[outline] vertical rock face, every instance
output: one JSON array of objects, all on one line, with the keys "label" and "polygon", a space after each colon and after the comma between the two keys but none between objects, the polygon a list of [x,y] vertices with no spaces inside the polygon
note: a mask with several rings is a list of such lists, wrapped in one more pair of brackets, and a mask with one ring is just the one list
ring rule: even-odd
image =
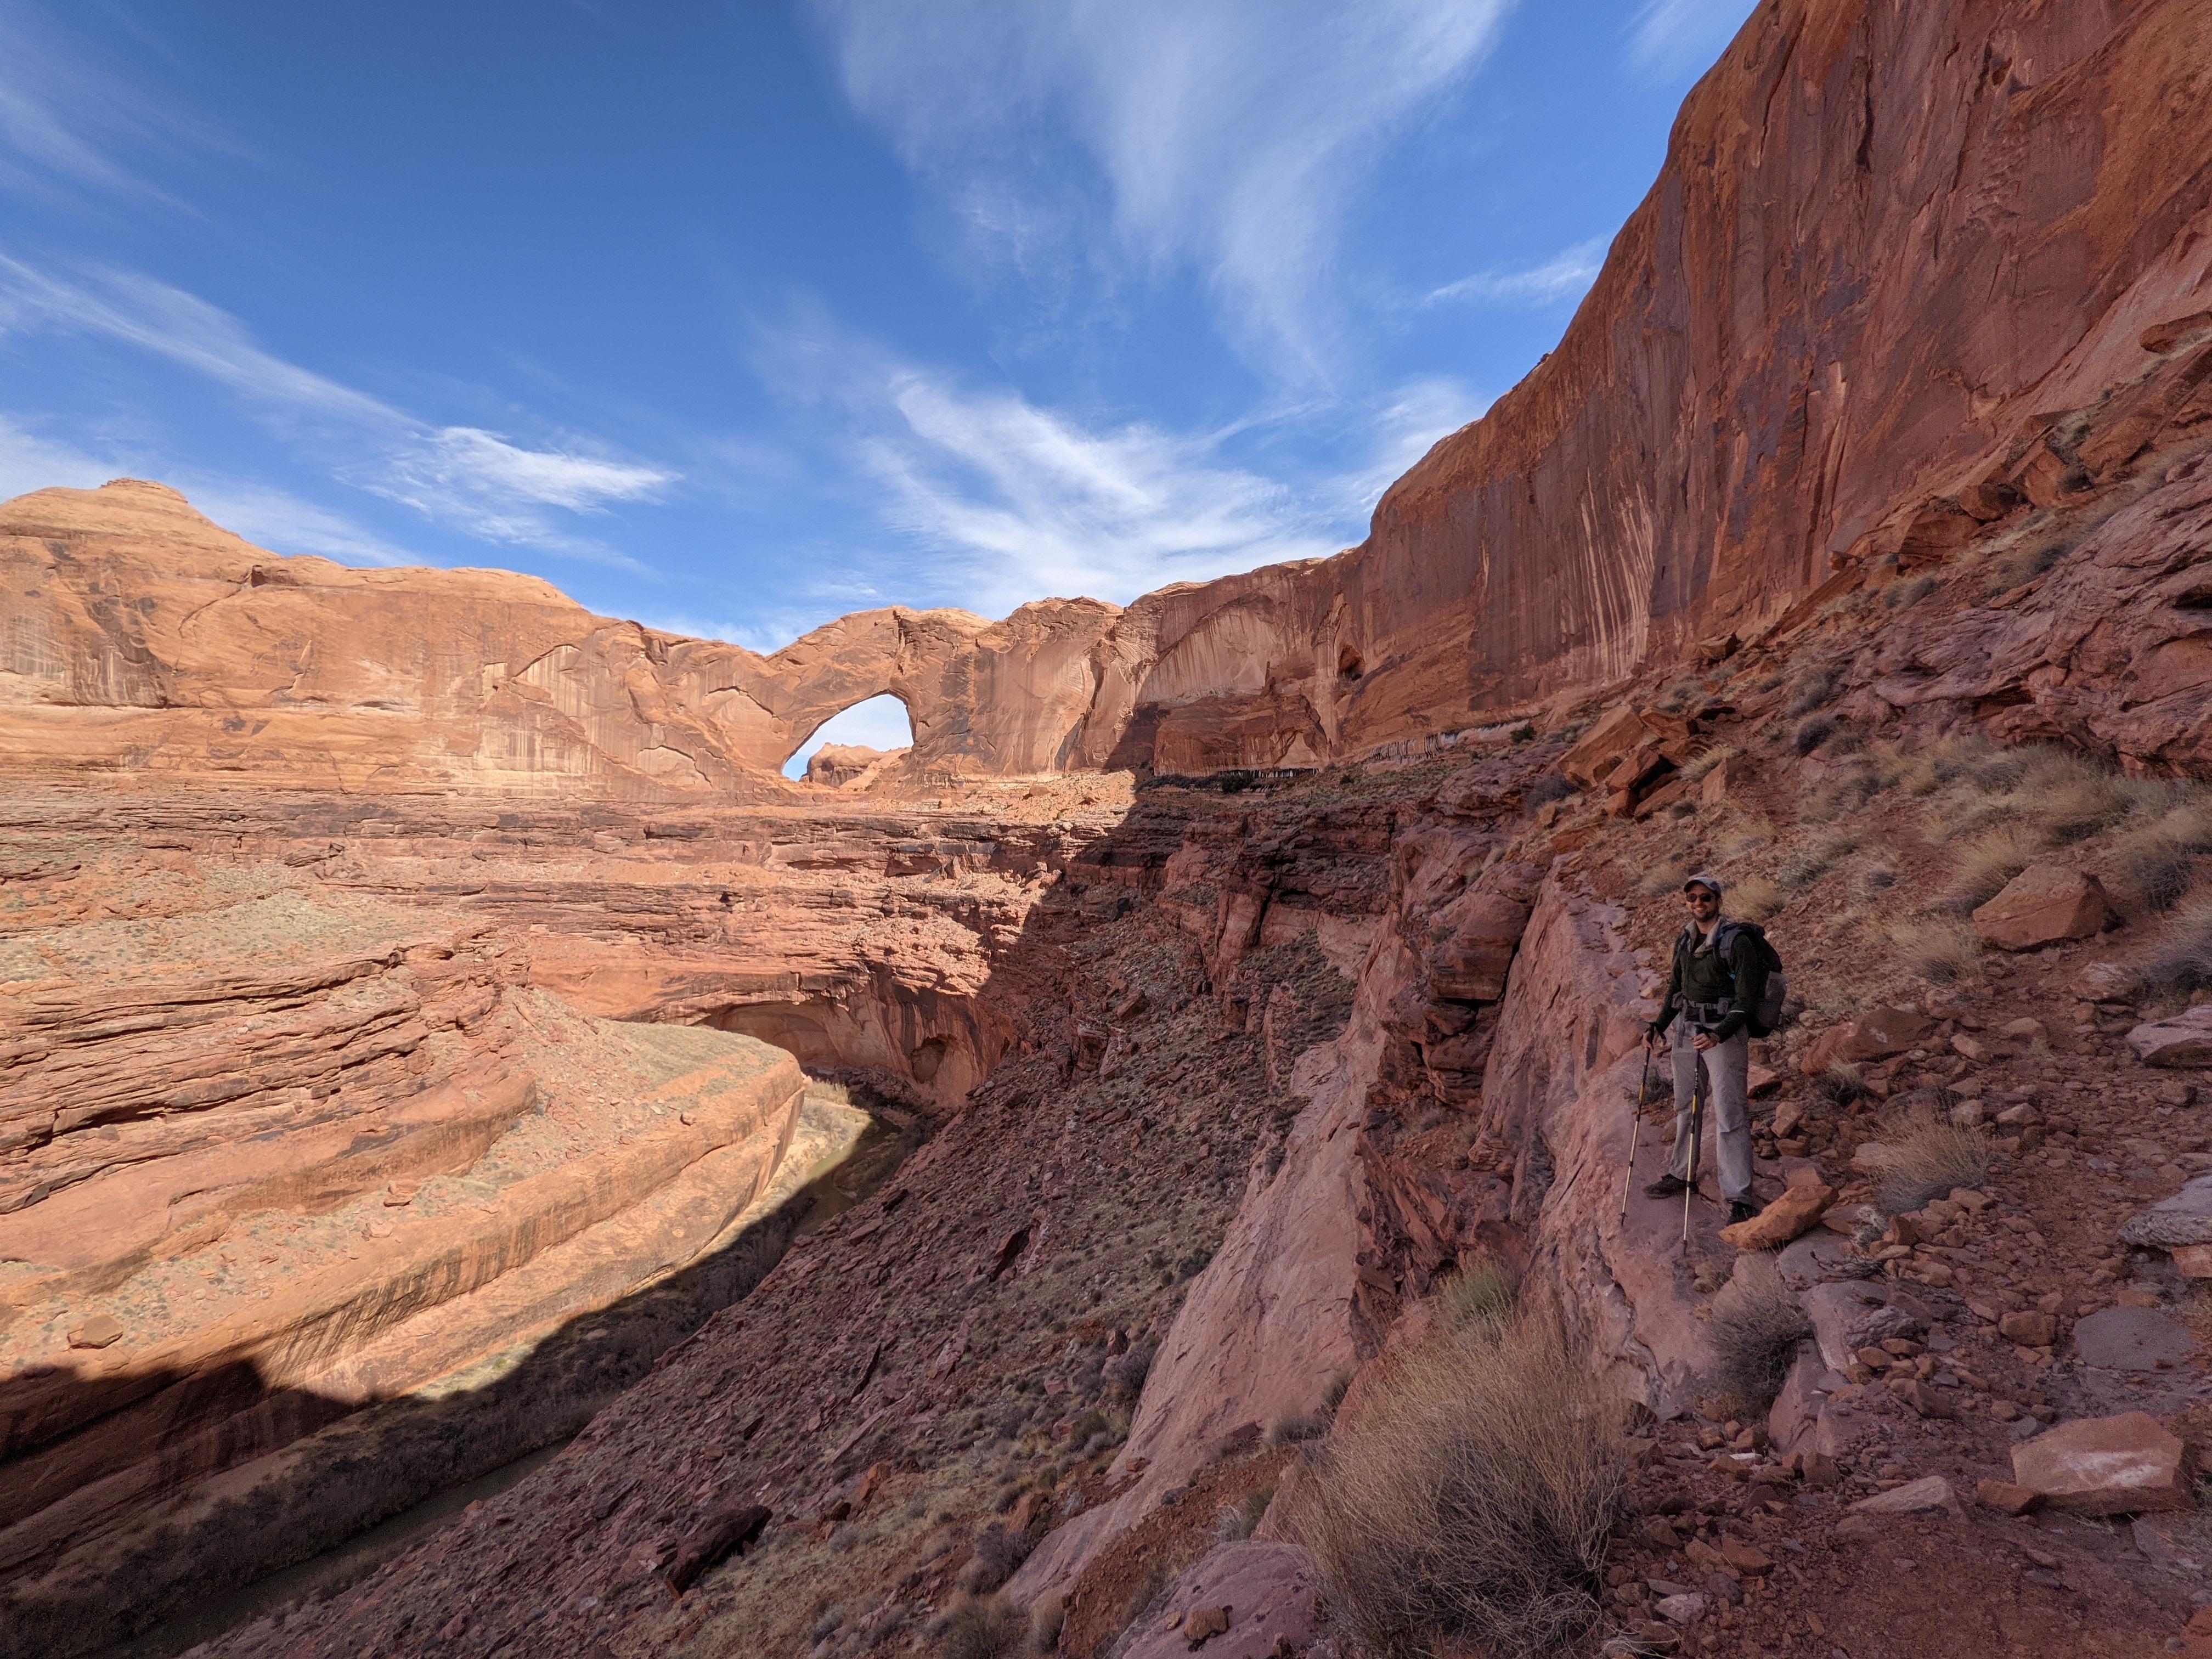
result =
[{"label": "vertical rock face", "polygon": [[[889,609],[840,618],[771,657],[592,617],[538,581],[482,572],[360,571],[268,555],[215,528],[158,485],[40,492],[0,508],[0,586],[14,614],[0,686],[9,763],[412,787],[584,791],[632,799],[777,791],[776,769],[825,719],[872,696],[900,696],[915,721],[908,776],[1146,766],[1168,774],[1303,765],[1435,739],[1563,690],[1600,684],[1777,622],[1838,568],[1940,554],[2021,501],[2046,506],[2116,471],[2203,397],[2212,355],[2182,352],[2156,375],[2143,357],[2186,345],[2212,261],[2211,0],[2021,8],[1791,0],[1763,7],[1683,106],[1665,167],[1558,348],[1481,420],[1444,440],[1383,495],[1366,542],[1342,555],[1150,593],[1125,610],[1090,599],[1044,601],[992,623],[962,611]],[[2066,417],[2096,404],[2110,417],[2086,446]],[[2190,670],[2186,650],[2160,659],[2165,680]]]}]

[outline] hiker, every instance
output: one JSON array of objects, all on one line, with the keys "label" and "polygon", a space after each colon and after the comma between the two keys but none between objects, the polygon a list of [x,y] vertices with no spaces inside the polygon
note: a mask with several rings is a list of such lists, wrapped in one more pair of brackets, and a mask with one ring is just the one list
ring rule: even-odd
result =
[{"label": "hiker", "polygon": [[1710,1079],[1708,1101],[1715,1125],[1719,1180],[1732,1224],[1749,1219],[1759,1212],[1752,1200],[1753,1163],[1748,1109],[1748,1049],[1753,1015],[1765,996],[1767,966],[1759,930],[1746,924],[1724,924],[1721,909],[1724,885],[1716,875],[1702,872],[1689,876],[1681,890],[1689,920],[1675,945],[1668,989],[1647,1036],[1647,1048],[1655,1050],[1671,1029],[1676,1120],[1674,1151],[1666,1173],[1644,1188],[1648,1197],[1664,1199],[1686,1194],[1692,1160],[1692,1100],[1701,1060]]}]

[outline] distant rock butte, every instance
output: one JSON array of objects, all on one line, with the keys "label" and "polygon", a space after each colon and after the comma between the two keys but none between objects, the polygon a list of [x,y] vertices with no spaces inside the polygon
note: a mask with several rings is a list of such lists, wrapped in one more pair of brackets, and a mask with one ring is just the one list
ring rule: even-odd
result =
[{"label": "distant rock butte", "polygon": [[[356,570],[267,554],[207,522],[172,490],[125,480],[94,491],[41,490],[0,507],[0,585],[13,624],[0,674],[0,767],[375,789],[462,788],[651,799],[779,793],[781,765],[830,716],[874,695],[898,695],[913,716],[910,773],[1006,775],[1137,766],[1167,773],[1305,765],[1421,744],[1775,624],[1827,582],[1942,554],[2006,512],[2120,473],[2167,427],[2212,407],[2212,349],[2198,343],[2207,264],[2200,3],[2145,7],[2117,23],[2087,7],[1965,27],[1956,9],[1796,0],[1762,9],[1682,107],[1665,170],[1625,227],[1561,344],[1479,421],[1444,439],[1382,495],[1366,541],[1344,554],[1148,593],[1125,609],[1088,599],[1043,600],[994,623],[961,611],[893,608],[841,617],[769,657],[592,616],[538,580],[480,571]],[[2201,680],[2185,639],[2129,666],[2155,693]],[[2111,417],[2086,445],[2060,416],[2095,404]]]},{"label": "distant rock butte", "polygon": [[805,774],[806,782],[833,787],[845,787],[867,781],[888,762],[906,755],[907,750],[880,750],[868,746],[824,744],[810,759]]}]

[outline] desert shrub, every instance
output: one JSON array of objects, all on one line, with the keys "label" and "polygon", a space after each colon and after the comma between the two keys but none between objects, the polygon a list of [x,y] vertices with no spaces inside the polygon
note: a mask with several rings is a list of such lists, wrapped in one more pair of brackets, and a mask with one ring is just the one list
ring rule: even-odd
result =
[{"label": "desert shrub", "polygon": [[994,1597],[963,1601],[950,1611],[939,1626],[939,1650],[945,1659],[998,1659],[1018,1651],[1025,1634],[1024,1621],[1018,1613]]},{"label": "desert shrub", "polygon": [[1992,597],[2017,587],[2049,571],[2062,562],[2075,544],[2075,532],[2068,527],[2033,521],[2022,526],[2022,533],[1990,560],[1986,592]]},{"label": "desert shrub", "polygon": [[2193,856],[2212,849],[2212,806],[2194,799],[2154,800],[2145,804],[2162,810],[2154,822],[2124,833],[2113,841],[2111,854],[2114,872],[2154,909],[2168,909],[2184,896],[2191,882]]},{"label": "desert shrub", "polygon": [[1899,1115],[1881,1139],[1889,1152],[1877,1183],[1876,1200],[1886,1212],[1894,1214],[1914,1210],[1956,1188],[1979,1188],[1989,1177],[1991,1146],[1978,1129],[1954,1124],[1932,1106],[1917,1103]]},{"label": "desert shrub", "polygon": [[1266,1432],[1266,1443],[1271,1446],[1280,1446],[1314,1439],[1326,1433],[1329,1425],[1328,1416],[1322,1413],[1287,1411],[1277,1415],[1270,1423]]},{"label": "desert shrub", "polygon": [[1966,915],[1990,900],[2048,847],[2043,835],[2032,825],[2016,824],[1984,832],[1961,848],[1954,858],[1949,882],[1940,902],[1941,908],[1954,915]]},{"label": "desert shrub", "polygon": [[1893,612],[1911,606],[1937,590],[1941,585],[1941,580],[1933,574],[1923,574],[1893,585],[1884,594],[1884,604]]},{"label": "desert shrub", "polygon": [[1269,1486],[1248,1493],[1238,1504],[1223,1505],[1217,1512],[1214,1525],[1214,1534],[1218,1540],[1225,1542],[1240,1540],[1249,1537],[1259,1524],[1273,1497],[1275,1487]]},{"label": "desert shrub", "polygon": [[1064,1601],[1060,1595],[1054,1593],[1041,1596],[1030,1608],[1030,1643],[1032,1652],[1041,1655],[1048,1655],[1055,1651],[1065,1619]]},{"label": "desert shrub", "polygon": [[1352,1380],[1352,1371],[1347,1367],[1333,1373],[1323,1392],[1323,1407],[1333,1415],[1340,1408]]},{"label": "desert shrub", "polygon": [[1008,1579],[1029,1554],[1033,1541],[1026,1531],[1013,1529],[994,1521],[976,1534],[970,1546],[970,1559],[961,1573],[962,1587],[976,1595],[995,1589]]},{"label": "desert shrub", "polygon": [[1770,825],[1755,821],[1744,823],[1721,840],[1717,849],[1720,859],[1724,864],[1742,857],[1772,842],[1772,830]]},{"label": "desert shrub", "polygon": [[1877,860],[1868,866],[1858,873],[1858,884],[1862,896],[1874,897],[1893,888],[1900,878],[1900,873],[1895,866],[1884,860]]},{"label": "desert shrub", "polygon": [[1833,866],[1855,851],[1859,844],[1857,835],[1849,830],[1833,830],[1812,838],[1786,858],[1776,873],[1784,889],[1803,889],[1826,874]]},{"label": "desert shrub", "polygon": [[1462,1266],[1437,1291],[1435,1312],[1438,1320],[1452,1331],[1463,1332],[1472,1328],[1498,1328],[1511,1317],[1515,1295],[1510,1283],[1493,1262],[1477,1261]]},{"label": "desert shrub", "polygon": [[1933,984],[1948,984],[1979,971],[1980,944],[1970,929],[1956,923],[1936,921],[1902,923],[1890,930],[1890,941],[1899,960],[1911,972]]},{"label": "desert shrub", "polygon": [[1738,752],[1732,744],[1720,744],[1704,748],[1694,753],[1681,769],[1682,775],[1693,781],[1700,780],[1723,763]]},{"label": "desert shrub", "polygon": [[1817,713],[1801,720],[1792,730],[1790,742],[1796,752],[1802,756],[1809,755],[1834,736],[1840,724],[1832,715]]},{"label": "desert shrub", "polygon": [[2191,855],[2185,844],[2158,824],[2127,832],[2114,841],[2110,854],[2112,868],[2126,885],[2133,889],[2151,909],[2169,909],[2188,889],[2192,869]]},{"label": "desert shrub", "polygon": [[2136,964],[2139,982],[2148,990],[2181,994],[2212,986],[2212,894],[2188,900],[2162,921]]},{"label": "desert shrub", "polygon": [[1793,685],[1783,709],[1784,715],[1792,719],[1809,714],[1829,701],[1836,689],[1833,672],[1824,667],[1809,671],[1800,677]]},{"label": "desert shrub", "polygon": [[1157,1346],[1150,1342],[1134,1344],[1123,1353],[1109,1360],[1102,1370],[1104,1378],[1109,1384],[1131,1395],[1139,1393],[1152,1366]]},{"label": "desert shrub", "polygon": [[1717,1392],[1732,1402],[1742,1416],[1765,1413],[1788,1376],[1800,1344],[1813,1334],[1811,1322],[1771,1262],[1747,1256],[1737,1275],[1716,1295],[1706,1331],[1713,1361],[1711,1381]]},{"label": "desert shrub", "polygon": [[1525,1310],[1502,1329],[1452,1332],[1438,1325],[1424,1341],[1384,1358],[1356,1423],[1340,1428],[1314,1466],[1311,1497],[1299,1505],[1298,1528],[1322,1578],[1332,1620],[1376,1659],[1428,1654],[1455,1640],[1515,1659],[1551,1651],[1589,1629],[1598,1614],[1606,1540],[1622,1480],[1617,1422],[1589,1351],[1549,1308]]},{"label": "desert shrub", "polygon": [[1648,896],[1656,896],[1678,891],[1690,872],[1686,865],[1678,858],[1670,858],[1647,873],[1638,884],[1639,891]]},{"label": "desert shrub", "polygon": [[1544,774],[1528,786],[1524,797],[1527,805],[1532,807],[1566,798],[1576,793],[1576,786],[1564,773],[1554,770]]},{"label": "desert shrub", "polygon": [[1763,877],[1751,876],[1732,882],[1726,893],[1724,906],[1727,915],[1740,920],[1763,922],[1778,911],[1787,901],[1782,889],[1775,883]]}]

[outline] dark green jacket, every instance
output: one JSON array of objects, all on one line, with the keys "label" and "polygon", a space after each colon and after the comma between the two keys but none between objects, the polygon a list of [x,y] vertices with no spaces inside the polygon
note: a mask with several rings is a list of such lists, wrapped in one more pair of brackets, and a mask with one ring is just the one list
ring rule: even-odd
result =
[{"label": "dark green jacket", "polygon": [[[1729,961],[1723,963],[1693,924],[1685,927],[1674,947],[1669,982],[1660,1011],[1650,1029],[1656,1033],[1663,1031],[1688,1004],[1733,1000],[1731,1010],[1711,1030],[1717,1040],[1726,1041],[1747,1026],[1751,1010],[1756,1007],[1764,991],[1766,969],[1755,938],[1750,931],[1737,932]],[[1712,937],[1717,939],[1724,923],[1717,925]]]}]

